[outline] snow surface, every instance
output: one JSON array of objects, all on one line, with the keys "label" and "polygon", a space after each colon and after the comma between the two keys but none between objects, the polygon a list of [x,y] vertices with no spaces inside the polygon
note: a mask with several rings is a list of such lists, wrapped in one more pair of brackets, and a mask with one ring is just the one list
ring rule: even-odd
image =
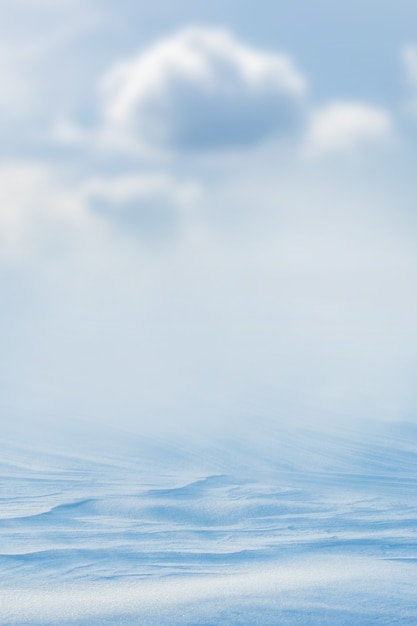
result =
[{"label": "snow surface", "polygon": [[117,434],[96,441],[73,434],[60,443],[10,434],[0,444],[1,489],[0,494],[0,624],[121,624],[211,626],[224,625],[417,624],[417,428],[402,423],[361,430],[321,432],[298,428],[251,432],[240,438],[225,436],[205,442],[180,437],[169,442]]}]

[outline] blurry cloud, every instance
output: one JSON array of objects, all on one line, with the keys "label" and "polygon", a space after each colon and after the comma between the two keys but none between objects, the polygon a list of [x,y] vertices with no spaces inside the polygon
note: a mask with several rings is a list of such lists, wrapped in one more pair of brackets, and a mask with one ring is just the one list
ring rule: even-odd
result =
[{"label": "blurry cloud", "polygon": [[69,241],[75,237],[82,239],[88,236],[91,219],[88,215],[79,195],[69,187],[60,182],[50,167],[37,163],[24,163],[13,162],[0,164],[0,256],[7,260],[20,260],[30,258],[34,251],[41,251],[45,256],[60,254],[67,248]]},{"label": "blurry cloud", "polygon": [[61,169],[42,162],[6,161],[0,164],[0,263],[26,264],[42,259],[49,265],[58,258],[70,260],[77,253],[84,255],[87,263],[114,249],[114,236],[121,232],[133,234],[137,244],[141,241],[154,242],[174,236],[198,223],[200,219],[198,209],[201,190],[198,184],[188,180],[179,180],[165,173],[150,173],[139,175],[124,175],[108,177],[89,175],[77,180],[65,168]]},{"label": "blurry cloud", "polygon": [[[73,415],[93,414],[111,420],[140,421],[158,413],[170,420],[201,420],[204,410],[210,423],[251,406],[268,414],[290,412],[291,406],[310,402],[322,407],[327,403],[374,412],[389,404],[408,407],[408,366],[415,354],[414,330],[417,302],[412,288],[416,278],[415,233],[410,244],[406,192],[391,170],[397,158],[302,161],[299,145],[311,158],[346,151],[385,137],[392,123],[388,113],[365,102],[331,102],[315,111],[307,101],[305,80],[287,56],[248,47],[225,30],[186,28],[111,68],[115,53],[107,39],[99,40],[107,55],[78,67],[85,48],[72,48],[65,67],[75,66],[74,76],[64,70],[56,41],[38,51],[38,72],[30,73],[17,43],[11,49],[17,62],[0,64],[10,111],[18,100],[31,111],[30,131],[40,133],[36,102],[57,144],[31,148],[31,161],[0,161],[0,275],[5,303],[1,325],[10,347],[0,360],[3,397],[55,411],[64,406]],[[111,67],[102,81],[99,109],[88,93],[102,67]],[[16,275],[29,306],[21,307],[21,320],[15,319]],[[414,50],[409,58],[411,87],[415,57]],[[27,76],[32,77],[37,98],[28,89]],[[140,159],[118,151],[132,148]],[[290,141],[262,141],[288,135]],[[66,90],[78,103],[69,107]],[[124,50],[138,39],[135,30]]]},{"label": "blurry cloud", "polygon": [[[89,63],[85,49],[86,41],[105,19],[93,6],[94,1],[64,0],[58,2],[53,0],[19,0],[2,3],[0,28],[0,131],[2,135],[1,156],[7,159],[10,154],[17,158],[35,158],[50,140],[50,128],[55,126],[55,119],[70,118],[84,106],[83,96],[88,99],[88,90],[84,84],[92,85],[92,79],[87,79]],[[84,58],[81,72],[78,57]]]},{"label": "blurry cloud", "polygon": [[31,63],[36,53],[35,47],[27,44],[18,46],[13,42],[3,40],[0,44],[0,112],[10,117],[20,116],[27,113],[33,105],[33,95],[34,87],[31,75]]},{"label": "blurry cloud", "polygon": [[305,154],[312,157],[320,156],[329,153],[348,151],[363,143],[378,139],[386,135],[392,125],[388,112],[365,103],[355,102],[334,102],[312,113],[306,139]]},{"label": "blurry cloud", "polygon": [[402,58],[407,77],[409,84],[413,87],[417,87],[417,45],[409,45],[404,48],[402,52]]},{"label": "blurry cloud", "polygon": [[407,45],[402,51],[401,56],[408,86],[411,93],[410,94],[407,104],[407,109],[412,115],[417,115],[417,45]]},{"label": "blurry cloud", "polygon": [[51,132],[52,138],[63,145],[72,146],[85,145],[87,138],[85,132],[70,121],[64,120],[60,120],[52,127]]},{"label": "blurry cloud", "polygon": [[[24,6],[45,8],[57,10],[58,11],[66,7],[80,4],[80,0],[60,0],[59,4],[54,0],[16,0],[16,3]],[[84,3],[88,5],[88,0]]]},{"label": "blurry cloud", "polygon": [[160,41],[135,57],[116,64],[103,78],[100,85],[106,132],[113,136],[125,137],[127,144],[132,137],[141,144],[158,148],[189,149],[211,149],[241,147],[254,144],[271,135],[286,134],[296,124],[298,110],[306,88],[305,80],[288,57],[281,54],[263,52],[243,44],[226,30],[197,27],[190,27]]},{"label": "blurry cloud", "polygon": [[94,177],[87,181],[83,187],[83,192],[89,206],[99,215],[146,238],[154,239],[174,232],[193,210],[196,201],[199,195],[199,188],[196,184],[189,182],[180,182],[165,174],[150,174],[139,176],[124,176],[108,178]]}]

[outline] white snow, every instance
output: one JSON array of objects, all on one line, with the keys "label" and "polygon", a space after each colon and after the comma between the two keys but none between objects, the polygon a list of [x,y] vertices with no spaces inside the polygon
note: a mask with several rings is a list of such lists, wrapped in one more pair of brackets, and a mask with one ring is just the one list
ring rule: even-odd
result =
[{"label": "white snow", "polygon": [[112,434],[95,442],[84,434],[63,437],[65,444],[33,438],[26,441],[12,434],[1,443],[0,540],[0,624],[136,624],[151,625],[342,624],[417,624],[417,431],[412,425],[380,425],[373,431],[321,432],[298,429],[273,430],[241,439],[220,438],[204,442],[188,439],[167,442]]}]

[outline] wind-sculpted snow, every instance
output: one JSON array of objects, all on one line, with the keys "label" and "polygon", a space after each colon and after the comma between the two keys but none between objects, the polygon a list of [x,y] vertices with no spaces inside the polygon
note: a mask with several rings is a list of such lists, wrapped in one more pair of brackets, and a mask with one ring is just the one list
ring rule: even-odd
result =
[{"label": "wind-sculpted snow", "polygon": [[64,445],[25,443],[11,436],[1,443],[0,542],[0,624],[121,624],[211,626],[230,625],[417,624],[417,432],[413,427],[399,426],[364,432],[328,434],[295,429],[201,443],[176,439],[169,444],[147,439],[123,437],[81,446],[75,437]]}]

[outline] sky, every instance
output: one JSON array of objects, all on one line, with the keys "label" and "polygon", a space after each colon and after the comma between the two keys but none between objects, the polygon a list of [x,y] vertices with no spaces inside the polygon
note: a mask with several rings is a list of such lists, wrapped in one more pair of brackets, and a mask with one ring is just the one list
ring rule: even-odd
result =
[{"label": "sky", "polygon": [[415,216],[417,115],[417,9],[414,2],[300,0],[289,3],[266,0],[135,2],[128,0],[18,0],[3,3],[0,30],[0,339],[0,393],[3,419],[47,417],[59,423],[81,420],[122,425],[136,430],[204,427],[262,417],[289,423],[297,419],[347,421],[354,418],[414,421],[416,412],[417,336],[417,221]]}]

